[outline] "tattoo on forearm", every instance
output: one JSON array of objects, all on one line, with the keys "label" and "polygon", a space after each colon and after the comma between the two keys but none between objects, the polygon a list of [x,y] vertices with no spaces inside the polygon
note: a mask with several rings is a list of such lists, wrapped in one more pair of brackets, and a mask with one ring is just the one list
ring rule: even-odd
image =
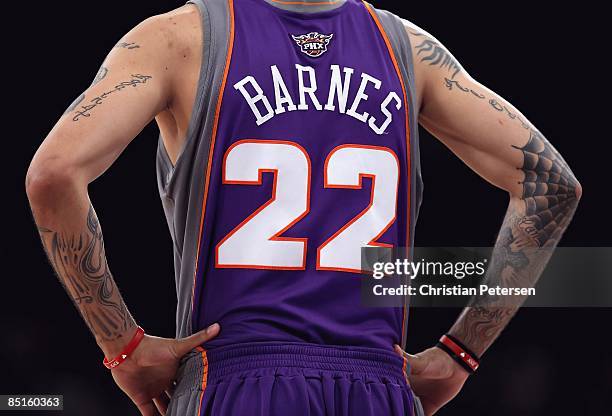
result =
[{"label": "tattoo on forearm", "polygon": [[[537,130],[530,127],[530,138],[525,146],[512,146],[523,154],[523,164],[519,169],[524,173],[521,201],[515,205],[511,204],[501,229],[487,273],[488,284],[506,287],[533,287],[543,270],[552,252],[572,218],[578,204],[579,196],[577,192],[578,183],[564,160]],[[482,354],[501,332],[519,308],[521,302],[508,303],[503,300],[489,296],[473,299],[470,307],[466,308],[451,330],[451,334],[457,337],[478,354]]]},{"label": "tattoo on forearm", "polygon": [[447,50],[434,40],[427,38],[415,47],[417,51],[417,56],[421,58],[421,62],[429,62],[429,65],[434,66],[438,66],[442,68],[445,68],[452,73],[451,79],[455,77],[461,70],[461,66]]},{"label": "tattoo on forearm", "polygon": [[122,82],[116,85],[111,89],[99,95],[92,98],[85,104],[82,104],[77,110],[77,106],[83,101],[84,97],[79,100],[70,111],[70,112],[74,111],[73,121],[77,122],[83,117],[87,118],[91,116],[93,110],[97,107],[103,104],[108,97],[129,87],[135,88],[142,84],[146,84],[153,76],[138,74],[132,74],[132,78],[130,80]]},{"label": "tattoo on forearm", "polygon": [[104,341],[112,341],[120,338],[125,331],[135,327],[135,322],[126,307],[110,272],[106,259],[102,234],[97,217],[92,207],[90,207],[85,224],[82,231],[75,233],[58,232],[44,227],[38,227],[45,250],[52,265],[60,281],[79,310],[88,326],[97,339]]},{"label": "tattoo on forearm", "polygon": [[115,45],[115,49],[116,48],[133,49],[140,48],[140,46],[134,42],[120,42]]}]

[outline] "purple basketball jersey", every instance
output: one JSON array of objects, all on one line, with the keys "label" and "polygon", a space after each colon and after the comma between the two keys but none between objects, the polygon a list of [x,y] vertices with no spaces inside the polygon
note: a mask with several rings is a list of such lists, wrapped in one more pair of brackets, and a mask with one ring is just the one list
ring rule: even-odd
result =
[{"label": "purple basketball jersey", "polygon": [[414,214],[411,159],[412,103],[410,87],[401,73],[396,55],[375,11],[358,0],[349,0],[333,10],[310,13],[283,10],[263,0],[234,0],[230,5],[227,55],[220,85],[208,154],[202,177],[201,220],[194,274],[191,325],[194,332],[218,321],[222,325],[221,335],[207,344],[206,349],[242,343],[272,341],[372,347],[390,350],[401,341],[406,311],[402,308],[370,308],[361,305],[361,246],[410,246]]}]

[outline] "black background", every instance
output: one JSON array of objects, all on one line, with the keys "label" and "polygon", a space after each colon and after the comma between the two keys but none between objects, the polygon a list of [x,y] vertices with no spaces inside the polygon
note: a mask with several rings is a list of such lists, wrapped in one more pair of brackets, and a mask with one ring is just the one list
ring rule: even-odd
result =
[{"label": "black background", "polygon": [[[30,158],[64,109],[90,82],[108,51],[124,33],[146,17],[176,8],[182,2],[145,0],[90,2],[65,1],[59,2],[22,2],[4,6],[4,20],[17,28],[3,36],[4,59],[3,75],[2,212],[4,230],[1,249],[3,272],[1,283],[0,393],[63,393],[67,415],[131,415],[137,413],[101,365],[102,354],[47,265],[27,208],[23,182]],[[378,7],[388,9],[430,31],[454,53],[471,75],[512,102],[538,127],[561,152],[584,187],[584,198],[562,244],[566,246],[611,246],[610,208],[609,115],[606,90],[608,81],[605,13],[587,3],[536,9],[533,1],[475,3],[374,1]],[[462,392],[440,415],[607,415],[612,401],[612,355],[606,343],[612,320],[612,309],[523,309],[487,354],[477,376],[470,379]],[[90,187],[90,194],[103,226],[110,265],[134,316],[149,333],[173,337],[175,300],[171,243],[156,189],[154,159],[158,129],[152,124],[144,130],[107,173]],[[507,196],[476,176],[436,140],[423,132],[421,142],[425,195],[417,230],[417,246],[485,246],[493,243],[506,208]],[[412,310],[407,348],[414,353],[431,345],[452,323],[458,310]],[[577,274],[576,279],[587,281],[588,277]]]}]

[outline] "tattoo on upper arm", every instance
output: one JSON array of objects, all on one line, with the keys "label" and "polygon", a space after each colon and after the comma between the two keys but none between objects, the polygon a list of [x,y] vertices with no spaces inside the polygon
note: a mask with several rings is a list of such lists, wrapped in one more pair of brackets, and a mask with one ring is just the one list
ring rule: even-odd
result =
[{"label": "tattoo on upper arm", "polygon": [[[140,74],[132,74],[130,80],[124,81],[117,84],[111,89],[92,98],[86,104],[82,104],[77,110],[77,107],[85,98],[84,94],[76,101],[69,108],[66,112],[70,112],[74,111],[73,121],[78,121],[83,117],[90,117],[93,110],[97,107],[103,104],[108,97],[129,87],[135,88],[142,84],[146,84],[148,80],[152,79],[152,76]],[[104,71],[102,77],[106,76],[107,71]]]},{"label": "tattoo on upper arm", "polygon": [[507,106],[501,103],[496,98],[487,98],[487,96],[470,88],[464,86],[457,80],[450,79],[445,77],[444,79],[445,85],[450,91],[454,91],[456,89],[464,93],[468,93],[476,98],[487,101],[490,107],[498,112],[506,115],[509,119],[518,121],[524,129],[532,132],[533,133],[539,133],[533,127],[520,116]]},{"label": "tattoo on upper arm", "polygon": [[59,232],[43,227],[38,227],[45,250],[51,263],[60,281],[76,306],[80,309],[82,316],[96,338],[106,341],[114,340],[121,337],[122,333],[136,326],[116,286],[109,269],[105,254],[103,236],[94,209],[90,206],[84,229],[77,233],[69,233]]},{"label": "tattoo on upper arm", "polygon": [[[73,101],[69,107],[64,111],[63,116],[75,110],[78,105],[85,99],[85,93],[83,93]],[[105,66],[101,66],[96,75],[90,87],[96,84],[106,77],[108,70]]]},{"label": "tattoo on upper arm", "polygon": [[82,93],[75,99],[65,111],[63,114],[63,115],[67,114],[75,109],[84,99],[86,94]]},{"label": "tattoo on upper arm", "polygon": [[96,84],[106,77],[108,70],[103,64],[98,71],[91,85],[92,86]]},{"label": "tattoo on upper arm", "polygon": [[482,99],[486,98],[484,97],[486,96],[481,93],[477,92],[474,90],[470,88],[464,87],[456,80],[450,79],[445,77],[444,80],[445,80],[445,84],[448,89],[452,91],[454,89],[452,88],[457,88],[462,91],[468,93],[470,93],[476,97]]},{"label": "tattoo on upper arm", "polygon": [[139,45],[134,42],[120,42],[115,45],[115,49],[116,48],[133,49],[140,48],[140,45]]},{"label": "tattoo on upper arm", "polygon": [[[108,73],[108,68],[102,65],[99,69],[90,87],[95,85],[105,78]],[[62,115],[65,115],[75,110],[80,103],[85,99],[85,92],[77,97],[65,111]],[[134,49],[140,48],[140,45],[134,42],[118,42],[113,48]],[[81,117],[77,115],[76,118]],[[86,115],[87,118],[90,115]],[[73,117],[73,121],[76,121]],[[133,77],[136,75],[132,75]],[[143,81],[146,82],[146,80]]]},{"label": "tattoo on upper arm", "polygon": [[442,46],[437,42],[418,32],[410,31],[411,34],[417,37],[424,37],[419,44],[415,46],[417,52],[416,54],[420,59],[421,62],[427,62],[432,66],[438,66],[442,68],[445,68],[452,73],[451,79],[455,77],[460,72],[462,68],[452,55]]}]

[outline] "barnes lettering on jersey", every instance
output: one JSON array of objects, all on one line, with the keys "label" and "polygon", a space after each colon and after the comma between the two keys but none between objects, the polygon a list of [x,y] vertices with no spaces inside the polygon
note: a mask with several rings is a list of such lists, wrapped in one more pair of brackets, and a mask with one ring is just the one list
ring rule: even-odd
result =
[{"label": "barnes lettering on jersey", "polygon": [[[380,91],[383,81],[362,72],[360,84],[351,104],[348,105],[349,92],[353,78],[354,69],[349,67],[342,68],[338,65],[330,65],[331,76],[326,104],[323,106],[317,97],[317,79],[314,67],[295,64],[298,82],[297,103],[289,92],[282,75],[276,65],[270,67],[274,88],[274,98],[275,104],[273,108],[267,95],[253,76],[248,75],[234,85],[235,89],[239,91],[247,102],[255,116],[257,126],[261,125],[271,119],[276,115],[297,110],[304,111],[308,110],[312,107],[318,111],[336,111],[336,103],[338,112],[352,117],[368,125],[377,134],[382,135],[393,120],[393,107],[398,112],[402,106],[402,101],[397,93],[391,90],[379,106],[383,117],[371,115],[367,112],[359,109],[360,104],[369,98],[367,90],[373,88]],[[307,95],[311,103],[307,104]],[[248,91],[255,91],[254,95]]]}]

